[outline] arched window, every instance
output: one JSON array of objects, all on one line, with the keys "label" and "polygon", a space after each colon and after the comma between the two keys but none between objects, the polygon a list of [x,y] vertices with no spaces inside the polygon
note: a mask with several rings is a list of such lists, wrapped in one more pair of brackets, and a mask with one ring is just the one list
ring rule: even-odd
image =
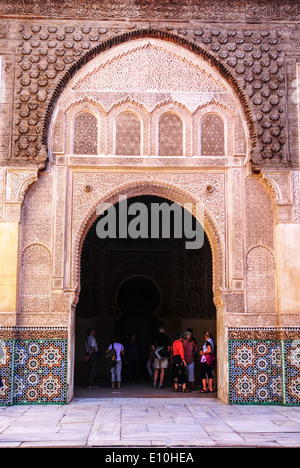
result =
[{"label": "arched window", "polygon": [[119,114],[116,119],[115,149],[116,155],[141,155],[141,122],[138,116],[134,112],[126,111]]},{"label": "arched window", "polygon": [[179,116],[171,112],[167,112],[161,116],[159,120],[158,131],[158,152],[159,156],[182,156],[184,152],[183,149],[183,122]]},{"label": "arched window", "polygon": [[225,155],[225,147],[224,126],[224,122],[222,118],[218,115],[213,113],[209,113],[204,116],[201,120],[200,141],[200,155],[207,156],[220,156]]},{"label": "arched window", "polygon": [[98,136],[97,120],[95,116],[89,112],[83,112],[76,116],[74,123],[74,135],[73,154],[88,154],[90,155],[97,154],[97,134]]}]

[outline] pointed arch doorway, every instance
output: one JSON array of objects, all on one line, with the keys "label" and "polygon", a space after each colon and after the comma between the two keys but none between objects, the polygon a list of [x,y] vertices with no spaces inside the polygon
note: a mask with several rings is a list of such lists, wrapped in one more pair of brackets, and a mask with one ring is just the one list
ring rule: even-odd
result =
[{"label": "pointed arch doorway", "polygon": [[[162,323],[166,328],[167,334],[172,342],[176,332],[182,332],[188,328],[192,328],[199,348],[203,343],[205,329],[211,329],[216,337],[216,309],[213,298],[212,283],[212,251],[207,237],[205,233],[203,247],[199,249],[186,249],[186,237],[176,238],[172,230],[169,237],[160,236],[155,238],[148,237],[138,238],[112,238],[100,239],[97,233],[97,225],[101,215],[93,223],[86,234],[81,253],[81,290],[76,311],[75,334],[76,351],[75,356],[75,396],[82,395],[84,384],[84,363],[82,357],[82,349],[86,331],[90,327],[95,328],[101,355],[98,363],[97,380],[99,388],[87,395],[98,397],[110,391],[110,378],[107,363],[104,356],[107,348],[114,336],[118,335],[125,346],[131,333],[135,332],[139,346],[139,375],[134,387],[128,385],[128,370],[124,362],[123,369],[123,397],[131,389],[136,396],[155,396],[151,387],[146,367],[148,357],[149,341]],[[137,202],[145,205],[149,213],[153,204],[173,204],[169,199],[152,195],[132,196],[128,201],[128,207]],[[173,396],[169,368],[166,378],[166,388],[167,396]],[[199,385],[199,362],[196,362],[196,380]],[[118,215],[119,206],[117,202],[113,207]]]}]

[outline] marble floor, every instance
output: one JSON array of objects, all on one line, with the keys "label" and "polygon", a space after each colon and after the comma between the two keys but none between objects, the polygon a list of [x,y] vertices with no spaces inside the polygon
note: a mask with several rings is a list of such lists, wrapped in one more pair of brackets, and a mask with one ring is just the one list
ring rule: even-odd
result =
[{"label": "marble floor", "polygon": [[170,398],[162,395],[131,397],[116,391],[110,395],[104,396],[75,397],[68,405],[41,405],[0,407],[0,448],[11,447],[48,447],[52,448],[65,447],[197,447],[272,447],[300,447],[300,407],[226,405],[212,395],[186,394]]}]

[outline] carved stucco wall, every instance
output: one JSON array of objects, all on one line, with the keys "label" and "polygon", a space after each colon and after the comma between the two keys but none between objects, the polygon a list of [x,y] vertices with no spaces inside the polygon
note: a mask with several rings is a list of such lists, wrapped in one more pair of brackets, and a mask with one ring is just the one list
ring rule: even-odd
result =
[{"label": "carved stucco wall", "polygon": [[[283,17],[282,7],[278,5],[280,13],[278,23],[272,23],[272,27],[252,25],[246,21],[243,25],[198,23],[194,25],[184,22],[183,28],[171,24],[170,20],[156,28],[148,29],[139,25],[120,21],[117,26],[105,22],[105,27],[89,22],[74,21],[70,24],[57,20],[42,21],[3,18],[2,27],[4,65],[9,79],[15,84],[8,90],[13,100],[13,108],[7,106],[6,111],[12,129],[2,129],[2,138],[8,143],[1,149],[8,164],[13,164],[42,166],[47,157],[47,138],[50,119],[57,99],[65,85],[82,65],[99,53],[123,42],[145,36],[166,39],[197,53],[204,58],[225,77],[230,81],[240,96],[248,117],[254,146],[252,155],[255,170],[265,167],[270,168],[296,167],[299,163],[294,150],[298,148],[297,134],[292,124],[297,110],[291,99],[293,90],[290,85],[295,78],[295,58],[291,44],[297,44],[297,26],[292,23],[284,26],[279,22]],[[240,7],[233,1],[217,7],[224,17],[240,16]],[[193,2],[188,8],[192,19],[208,14],[206,2],[198,2],[196,11]],[[159,4],[152,11],[160,17],[163,11],[168,18],[169,8],[174,9],[176,18],[182,17],[184,8],[179,11],[173,2],[164,11]],[[2,5],[3,12],[26,13],[35,6],[10,7]],[[139,6],[134,16],[143,18],[146,11]],[[51,1],[49,8],[54,17],[59,15]],[[263,12],[256,4],[255,11],[262,20]],[[249,20],[248,10],[244,4],[244,19]],[[233,13],[227,8],[229,3],[233,4]],[[63,5],[65,14],[69,11],[68,5]],[[293,17],[288,7],[284,13]],[[110,15],[114,14],[114,8],[110,8]],[[295,19],[299,11],[294,11]],[[73,15],[78,9],[74,6]]]},{"label": "carved stucco wall", "polygon": [[[68,324],[71,301],[76,304],[80,290],[80,256],[82,241],[95,218],[98,205],[103,202],[118,202],[120,195],[133,196],[147,194],[159,195],[182,204],[189,202],[201,203],[205,211],[205,228],[211,245],[213,257],[213,288],[216,305],[224,301],[228,323],[250,324],[254,313],[258,324],[274,324],[277,320],[276,289],[276,270],[270,260],[274,255],[275,198],[269,185],[260,176],[248,174],[249,143],[245,129],[246,116],[227,83],[198,57],[162,41],[145,39],[117,47],[89,62],[74,78],[59,100],[51,125],[50,134],[51,164],[27,193],[22,212],[22,250],[23,265],[30,246],[44,245],[51,253],[51,259],[41,256],[35,257],[40,269],[48,269],[52,293],[48,303],[40,301],[38,315],[32,302],[32,312],[27,315],[27,323]],[[116,118],[124,112],[133,112],[140,123],[140,155],[131,156],[116,154]],[[167,112],[179,117],[182,123],[184,148],[182,156],[159,156],[159,118]],[[201,155],[201,119],[205,116],[218,114],[224,123],[224,156],[214,154],[207,156]],[[89,112],[94,118],[89,121],[81,134],[83,139],[88,134],[89,122],[97,123],[97,154],[85,155],[74,154],[75,123],[77,116]],[[31,279],[22,265],[20,284],[20,313],[29,312],[24,305],[34,290],[34,274]],[[163,73],[158,77],[154,63],[164,63],[165,80]],[[263,311],[259,304],[260,290],[265,287],[266,292]],[[145,73],[145,79],[136,86],[139,69]],[[118,61],[122,63],[122,73],[117,79],[115,71],[119,66]],[[262,260],[258,262],[251,261],[256,252]],[[166,78],[172,68],[172,81]],[[135,74],[130,73],[134,62]]]},{"label": "carved stucco wall", "polygon": [[[2,59],[1,115],[0,124],[0,221],[20,222],[18,314],[1,314],[2,326],[67,327],[71,343],[74,317],[72,313],[80,290],[80,248],[87,231],[95,217],[99,201],[118,201],[119,194],[134,196],[141,194],[159,195],[180,203],[198,201],[205,207],[206,231],[212,248],[214,300],[219,310],[220,350],[226,351],[224,329],[228,327],[294,325],[293,316],[280,318],[278,314],[275,227],[277,223],[300,223],[299,151],[297,109],[295,94],[296,63],[300,55],[299,4],[293,0],[286,1],[184,0],[179,2],[138,0],[127,2],[106,2],[45,0],[41,2],[0,0],[0,52]],[[167,111],[181,119],[183,155],[179,157],[173,150],[169,156],[159,157],[159,120]],[[218,114],[224,123],[224,154],[207,155],[202,147],[213,148],[212,140],[200,140],[205,114]],[[133,155],[119,155],[117,140],[127,124],[130,128]],[[86,138],[93,134],[92,151],[80,151]],[[75,116],[82,116],[78,137],[74,141]],[[119,120],[121,133],[117,132],[117,117],[122,114],[124,119]],[[145,75],[151,63],[156,73]],[[44,291],[37,291],[35,277]],[[140,142],[137,137],[136,127],[140,128]],[[144,88],[134,87],[142,81]]]}]

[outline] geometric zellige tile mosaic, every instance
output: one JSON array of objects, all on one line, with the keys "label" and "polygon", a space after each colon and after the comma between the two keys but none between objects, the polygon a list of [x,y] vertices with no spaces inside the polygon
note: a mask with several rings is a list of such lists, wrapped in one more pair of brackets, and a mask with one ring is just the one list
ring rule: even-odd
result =
[{"label": "geometric zellige tile mosaic", "polygon": [[284,398],[286,404],[300,404],[300,340],[290,340],[288,341],[284,341],[283,344],[284,368],[283,366],[285,387],[284,390],[285,391]]},{"label": "geometric zellige tile mosaic", "polygon": [[296,340],[285,341],[277,340],[229,340],[229,398],[231,403],[239,404],[247,404],[251,403],[256,404],[300,404],[300,369],[299,348]]},{"label": "geometric zellige tile mosaic", "polygon": [[0,345],[0,349],[1,353],[0,358],[0,373],[3,386],[0,389],[0,405],[7,405],[12,404],[12,396],[13,374],[14,348],[15,341],[13,340],[1,340]]},{"label": "geometric zellige tile mosaic", "polygon": [[1,404],[62,404],[66,402],[67,375],[67,340],[7,340],[5,343],[6,364],[0,366],[1,377],[4,385],[0,390]]},{"label": "geometric zellige tile mosaic", "polygon": [[[229,372],[229,398],[231,404],[277,404],[300,405],[300,339],[229,339],[228,346]],[[32,339],[13,339],[1,337],[0,342],[3,352],[0,356],[0,372],[3,384],[0,390],[0,405],[21,404],[63,404],[67,402],[67,380],[68,340],[64,338]]]},{"label": "geometric zellige tile mosaic", "polygon": [[230,368],[230,401],[236,403],[269,403],[282,402],[281,348],[280,341],[275,341],[237,340],[229,342]]}]

